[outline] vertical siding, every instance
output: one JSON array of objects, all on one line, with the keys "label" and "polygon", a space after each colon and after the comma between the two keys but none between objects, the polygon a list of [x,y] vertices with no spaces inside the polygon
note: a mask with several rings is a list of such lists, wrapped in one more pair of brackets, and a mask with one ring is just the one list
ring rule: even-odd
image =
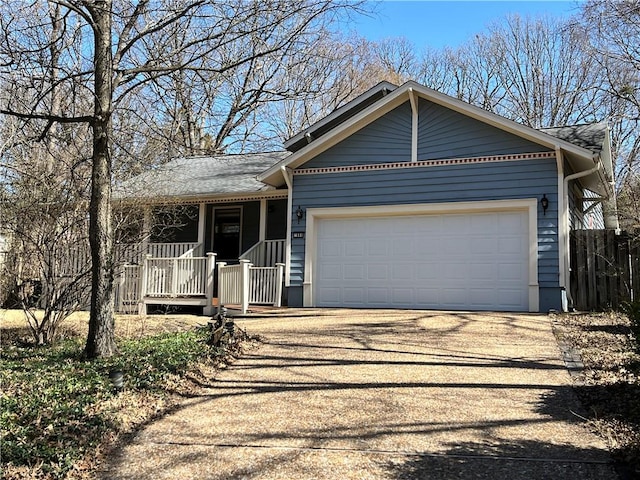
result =
[{"label": "vertical siding", "polygon": [[527,140],[471,118],[426,100],[420,98],[419,107],[418,150],[418,161],[425,160],[482,156],[538,152],[551,150]]},{"label": "vertical siding", "polygon": [[[532,198],[540,199],[544,193],[549,200],[549,208],[544,216],[541,207],[538,212],[538,240],[539,244],[538,263],[539,282],[541,287],[559,287],[558,246],[557,176],[555,159],[538,159],[522,161],[389,170],[301,176],[294,176],[293,204],[308,208],[456,202]],[[291,254],[291,282],[292,286],[301,285],[304,277],[304,239],[292,239]],[[293,231],[305,231],[304,218],[300,224],[293,218]]]}]

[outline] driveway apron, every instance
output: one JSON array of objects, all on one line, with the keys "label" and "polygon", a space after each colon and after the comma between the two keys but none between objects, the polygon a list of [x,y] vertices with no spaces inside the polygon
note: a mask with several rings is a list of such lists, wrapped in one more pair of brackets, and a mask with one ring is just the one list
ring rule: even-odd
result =
[{"label": "driveway apron", "polygon": [[263,343],[223,370],[199,396],[185,401],[181,408],[146,427],[106,465],[102,478],[117,479],[340,479],[616,479],[604,443],[586,429],[551,327],[551,319],[545,315],[414,311],[291,310],[268,318],[237,320],[249,333],[262,335]]}]

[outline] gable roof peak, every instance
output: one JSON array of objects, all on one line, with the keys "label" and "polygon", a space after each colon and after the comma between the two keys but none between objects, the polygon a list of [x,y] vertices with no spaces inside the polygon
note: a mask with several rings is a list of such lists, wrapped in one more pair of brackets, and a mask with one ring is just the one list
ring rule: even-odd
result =
[{"label": "gable roof peak", "polygon": [[377,101],[398,88],[398,86],[387,81],[381,81],[373,87],[336,109],[326,116],[285,141],[283,145],[288,150],[292,152],[296,152],[305,146],[331,130],[338,125],[344,122]]}]

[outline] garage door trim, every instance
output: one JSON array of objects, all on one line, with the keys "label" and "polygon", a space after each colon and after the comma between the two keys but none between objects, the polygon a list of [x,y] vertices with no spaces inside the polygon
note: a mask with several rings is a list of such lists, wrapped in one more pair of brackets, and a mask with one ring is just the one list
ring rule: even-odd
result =
[{"label": "garage door trim", "polygon": [[537,203],[537,198],[522,199],[445,203],[394,205],[347,207],[307,208],[306,215],[305,248],[303,295],[303,306],[308,307],[315,307],[314,288],[313,282],[314,274],[314,266],[317,262],[317,239],[316,222],[320,219],[328,219],[403,216],[476,213],[510,211],[527,211],[529,221],[528,230],[529,234],[528,243],[529,247],[528,268],[528,290],[529,312],[539,312],[538,262]]}]

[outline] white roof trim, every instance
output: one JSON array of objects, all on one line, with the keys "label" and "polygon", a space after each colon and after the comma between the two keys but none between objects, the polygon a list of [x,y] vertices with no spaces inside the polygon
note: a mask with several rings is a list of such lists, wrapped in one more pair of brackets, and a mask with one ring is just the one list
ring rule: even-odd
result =
[{"label": "white roof trim", "polygon": [[258,176],[258,180],[271,185],[280,185],[283,181],[281,177],[280,167],[284,166],[294,169],[328,149],[375,120],[409,100],[410,90],[414,91],[418,96],[472,118],[554,150],[558,148],[590,162],[595,165],[597,155],[588,150],[532,128],[518,123],[411,81],[409,81],[336,127],[331,131],[276,164]]},{"label": "white roof trim", "polygon": [[338,108],[328,115],[315,123],[311,125],[292,137],[288,139],[284,142],[284,147],[287,148],[301,140],[305,136],[309,135],[313,136],[313,132],[332,121],[356,105],[370,97],[383,91],[392,91],[398,88],[398,86],[386,81],[383,81],[355,98],[344,105]]}]

